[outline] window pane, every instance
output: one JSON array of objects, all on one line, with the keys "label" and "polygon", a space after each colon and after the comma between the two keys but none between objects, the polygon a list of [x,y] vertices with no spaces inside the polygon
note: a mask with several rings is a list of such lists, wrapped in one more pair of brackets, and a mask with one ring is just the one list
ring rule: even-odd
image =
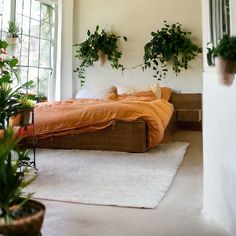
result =
[{"label": "window pane", "polygon": [[29,58],[30,66],[38,66],[39,62],[38,60],[39,54],[39,39],[34,38],[30,38],[30,54]]},{"label": "window pane", "polygon": [[28,73],[27,75],[28,69],[29,68],[21,67],[20,70],[20,81],[22,84],[26,82],[27,82],[27,79],[28,75],[27,77]]},{"label": "window pane", "polygon": [[22,25],[23,34],[28,35],[29,35],[29,29],[30,19],[27,17],[23,17],[23,27]]},{"label": "window pane", "polygon": [[22,38],[22,49],[21,54],[25,56],[28,56],[28,52],[29,38],[28,36],[23,35]]},{"label": "window pane", "polygon": [[24,66],[28,66],[28,56],[25,56],[21,55],[21,65]]},{"label": "window pane", "polygon": [[30,7],[31,3],[30,5],[31,0],[24,0],[23,3],[23,15],[26,16],[30,17]]},{"label": "window pane", "polygon": [[38,68],[33,68],[29,67],[29,72],[28,79],[29,81],[32,80],[34,84],[34,87],[28,91],[31,93],[37,94],[38,88],[37,89],[38,85]]},{"label": "window pane", "polygon": [[38,1],[34,0],[32,0],[31,15],[31,17],[35,19],[40,20],[40,3]]},{"label": "window pane", "polygon": [[10,1],[8,0],[6,1],[4,1],[2,16],[2,30],[4,31],[8,31],[8,25],[10,17],[10,13],[11,9]]},{"label": "window pane", "polygon": [[50,41],[45,40],[41,40],[40,43],[40,66],[45,67],[50,67]]},{"label": "window pane", "polygon": [[44,69],[40,69],[39,74],[39,92],[44,94],[46,97],[48,94],[48,86],[50,78],[50,70]]},{"label": "window pane", "polygon": [[0,1],[0,14],[2,14],[3,8],[3,3],[4,2]]},{"label": "window pane", "polygon": [[22,25],[22,15],[17,14],[16,17],[15,21],[16,19],[16,24],[19,28],[20,31],[19,34],[21,33]]},{"label": "window pane", "polygon": [[41,38],[48,39],[50,39],[50,25],[48,23],[42,22],[41,27]]},{"label": "window pane", "polygon": [[23,0],[16,0],[16,13],[21,14],[22,14],[23,2]]},{"label": "window pane", "polygon": [[38,37],[39,37],[39,32],[40,22],[32,19],[31,22],[31,36]]},{"label": "window pane", "polygon": [[42,4],[42,14],[41,12],[42,21],[44,21],[48,23],[50,23],[50,14],[51,16],[50,11],[50,7],[48,5]]}]

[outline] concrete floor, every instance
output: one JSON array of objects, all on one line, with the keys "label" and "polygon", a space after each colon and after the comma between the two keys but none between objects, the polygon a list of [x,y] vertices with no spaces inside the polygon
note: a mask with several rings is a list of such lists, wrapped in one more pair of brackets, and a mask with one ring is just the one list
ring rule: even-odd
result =
[{"label": "concrete floor", "polygon": [[225,231],[213,222],[205,218],[201,212],[202,206],[202,133],[197,131],[179,131],[175,134],[174,139],[180,141],[187,141],[191,143],[188,149],[184,160],[172,185],[167,194],[158,207],[150,210],[115,207],[64,203],[60,202],[44,201],[47,210],[42,232],[42,236],[123,236],[224,236],[228,235]]}]

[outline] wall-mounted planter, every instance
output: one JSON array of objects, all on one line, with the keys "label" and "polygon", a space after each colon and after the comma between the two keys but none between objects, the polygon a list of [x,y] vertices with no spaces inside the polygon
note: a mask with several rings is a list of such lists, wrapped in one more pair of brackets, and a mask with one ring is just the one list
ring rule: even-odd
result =
[{"label": "wall-mounted planter", "polygon": [[215,64],[217,72],[218,72],[220,83],[224,85],[229,86],[233,83],[234,77],[236,73],[236,61],[234,60],[227,60],[221,57],[216,57],[215,60]]},{"label": "wall-mounted planter", "polygon": [[103,66],[105,64],[107,57],[105,53],[102,51],[100,49],[98,53],[100,65]]}]

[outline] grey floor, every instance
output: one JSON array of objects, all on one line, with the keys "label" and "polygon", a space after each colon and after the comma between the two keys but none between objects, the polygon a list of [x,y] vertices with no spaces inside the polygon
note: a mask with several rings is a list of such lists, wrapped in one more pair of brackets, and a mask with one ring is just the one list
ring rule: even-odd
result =
[{"label": "grey floor", "polygon": [[157,208],[150,210],[103,206],[98,206],[47,201],[42,202],[46,204],[46,215],[42,231],[42,236],[136,236],[227,236],[223,229],[208,219],[201,213],[202,203],[202,133],[197,131],[179,131],[175,134],[174,139],[180,141],[187,141],[191,143],[188,149],[184,160],[170,189],[165,197]]}]

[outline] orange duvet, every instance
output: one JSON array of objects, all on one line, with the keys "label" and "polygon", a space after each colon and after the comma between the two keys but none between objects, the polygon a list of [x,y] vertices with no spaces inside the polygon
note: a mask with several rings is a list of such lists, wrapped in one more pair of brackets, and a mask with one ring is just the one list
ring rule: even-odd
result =
[{"label": "orange duvet", "polygon": [[49,103],[39,103],[35,108],[35,131],[37,137],[47,137],[52,135],[71,134],[80,133],[88,131],[94,131],[103,129],[114,123],[118,120],[123,121],[133,121],[139,119],[146,121],[148,125],[148,141],[149,147],[154,147],[161,141],[164,135],[164,131],[171,117],[173,110],[172,104],[163,99],[156,99],[155,95],[150,91],[146,92],[141,92],[130,95],[121,95],[117,96],[111,100],[83,99],[72,99]]}]

